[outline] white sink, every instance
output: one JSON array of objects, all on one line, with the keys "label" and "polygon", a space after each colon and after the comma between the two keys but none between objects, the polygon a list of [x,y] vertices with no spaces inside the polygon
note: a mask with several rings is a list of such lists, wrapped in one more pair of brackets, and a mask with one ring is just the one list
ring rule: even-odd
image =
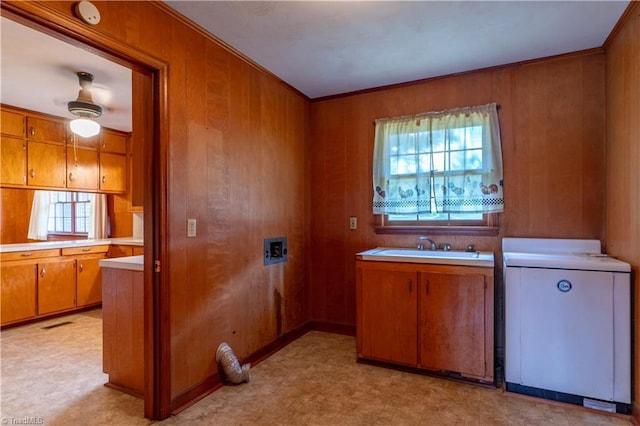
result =
[{"label": "white sink", "polygon": [[453,250],[449,251],[443,251],[421,250],[410,248],[391,248],[380,247],[362,252],[356,254],[356,258],[360,260],[396,262],[419,263],[441,264],[486,267],[494,267],[494,256],[492,252],[470,252]]}]

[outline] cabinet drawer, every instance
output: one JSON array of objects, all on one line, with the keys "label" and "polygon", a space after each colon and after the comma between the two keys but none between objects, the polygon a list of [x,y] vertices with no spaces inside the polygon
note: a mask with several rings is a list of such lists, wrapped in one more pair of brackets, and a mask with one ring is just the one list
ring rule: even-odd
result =
[{"label": "cabinet drawer", "polygon": [[112,258],[123,257],[133,256],[133,247],[131,246],[113,245],[109,248],[109,252],[108,257]]},{"label": "cabinet drawer", "polygon": [[38,259],[50,257],[55,257],[60,255],[60,249],[47,249],[45,250],[22,251],[16,252],[0,253],[0,261],[5,262],[7,261],[24,260]]},{"label": "cabinet drawer", "polygon": [[109,249],[109,245],[98,245],[96,246],[87,246],[83,247],[63,248],[62,251],[63,256],[75,255],[79,255],[99,253],[106,253]]}]

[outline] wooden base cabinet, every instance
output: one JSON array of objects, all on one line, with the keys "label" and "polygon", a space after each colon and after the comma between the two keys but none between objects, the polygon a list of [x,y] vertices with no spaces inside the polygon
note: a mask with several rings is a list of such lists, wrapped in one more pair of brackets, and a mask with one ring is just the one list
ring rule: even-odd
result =
[{"label": "wooden base cabinet", "polygon": [[2,264],[0,268],[1,290],[1,303],[0,320],[2,324],[10,323],[31,318],[36,316],[37,265],[33,263],[15,263]]},{"label": "wooden base cabinet", "polygon": [[76,289],[75,260],[55,260],[39,262],[38,267],[38,315],[42,315],[50,313],[72,309],[75,307]]},{"label": "wooden base cabinet", "polygon": [[[361,298],[361,318],[359,330],[359,350],[369,358],[407,365],[417,365],[417,302],[417,273],[412,271],[397,271],[381,269],[362,269],[361,274],[361,288],[359,293]],[[375,291],[369,290],[375,287]]]},{"label": "wooden base cabinet", "polygon": [[51,249],[4,253],[0,254],[1,302],[0,322],[1,326],[17,324],[34,318],[45,317],[61,312],[71,312],[77,309],[100,304],[102,300],[102,276],[99,261],[106,257],[110,245],[89,246],[57,249]]},{"label": "wooden base cabinet", "polygon": [[445,373],[485,382],[494,382],[494,315],[493,268],[366,261],[357,261],[356,277],[357,333],[357,357]]}]

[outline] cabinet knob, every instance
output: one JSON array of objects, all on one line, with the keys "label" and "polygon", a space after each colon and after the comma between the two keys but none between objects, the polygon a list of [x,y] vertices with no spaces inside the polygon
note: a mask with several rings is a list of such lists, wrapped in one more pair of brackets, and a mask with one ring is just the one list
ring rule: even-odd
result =
[{"label": "cabinet knob", "polygon": [[101,183],[106,183],[106,176],[103,176],[101,180],[103,182]]},{"label": "cabinet knob", "polygon": [[31,169],[30,171],[30,175],[33,179],[34,177],[35,179],[36,173],[34,169]]},{"label": "cabinet knob", "polygon": [[82,262],[80,265],[79,263],[79,271],[82,272],[83,272],[84,267],[83,266]]},{"label": "cabinet knob", "polygon": [[32,137],[33,136],[35,135],[35,129],[32,125],[30,128],[30,131],[29,131]]},{"label": "cabinet knob", "polygon": [[73,181],[74,180],[73,173],[69,173],[69,181]]},{"label": "cabinet knob", "polygon": [[46,269],[44,267],[41,270],[40,275],[43,279],[46,275]]}]

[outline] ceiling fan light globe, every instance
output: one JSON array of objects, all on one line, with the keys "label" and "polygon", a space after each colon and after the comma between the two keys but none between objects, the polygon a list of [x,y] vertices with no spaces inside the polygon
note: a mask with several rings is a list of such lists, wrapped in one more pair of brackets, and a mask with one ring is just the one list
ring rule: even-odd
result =
[{"label": "ceiling fan light globe", "polygon": [[79,118],[71,121],[70,126],[72,132],[81,137],[91,137],[97,135],[100,131],[100,127],[99,123],[89,119],[85,118]]}]

